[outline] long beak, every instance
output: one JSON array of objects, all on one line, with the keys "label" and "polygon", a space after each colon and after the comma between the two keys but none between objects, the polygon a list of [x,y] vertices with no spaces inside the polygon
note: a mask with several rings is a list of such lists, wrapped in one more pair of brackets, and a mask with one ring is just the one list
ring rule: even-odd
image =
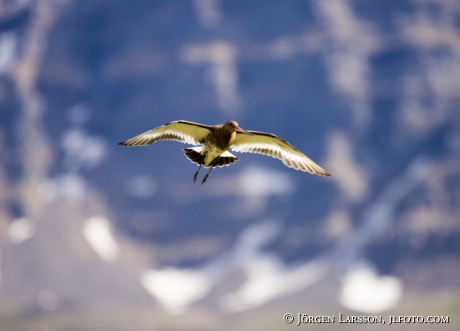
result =
[{"label": "long beak", "polygon": [[239,127],[234,131],[241,133],[252,135],[253,135],[252,133],[245,130]]}]

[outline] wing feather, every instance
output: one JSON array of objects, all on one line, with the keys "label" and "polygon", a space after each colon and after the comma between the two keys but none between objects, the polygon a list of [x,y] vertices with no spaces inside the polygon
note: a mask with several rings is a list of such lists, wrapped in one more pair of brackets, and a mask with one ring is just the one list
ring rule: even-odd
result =
[{"label": "wing feather", "polygon": [[171,140],[194,145],[198,145],[202,144],[207,136],[210,132],[211,126],[201,124],[182,120],[178,120],[153,129],[129,139],[119,143],[119,145],[126,146],[143,146],[150,145],[158,141],[165,140]]},{"label": "wing feather", "polygon": [[269,133],[254,131],[246,131],[251,134],[238,133],[231,149],[237,152],[257,153],[273,157],[281,160],[285,165],[294,169],[319,175],[326,176],[330,176],[330,174],[309,158],[289,143],[273,134]]}]

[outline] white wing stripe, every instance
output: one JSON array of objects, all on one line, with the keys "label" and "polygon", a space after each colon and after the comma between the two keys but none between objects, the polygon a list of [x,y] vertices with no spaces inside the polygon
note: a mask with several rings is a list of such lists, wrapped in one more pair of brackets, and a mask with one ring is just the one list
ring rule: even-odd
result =
[{"label": "white wing stripe", "polygon": [[149,145],[161,140],[173,140],[184,143],[195,145],[200,145],[202,141],[210,132],[208,127],[200,124],[184,121],[175,121],[143,133],[127,140],[119,144],[126,146],[142,146]]},{"label": "white wing stripe", "polygon": [[267,155],[281,160],[287,166],[295,169],[313,173],[318,173],[323,174],[324,170],[318,166],[311,160],[306,156],[294,150],[287,150],[276,144],[266,144],[258,142],[259,143],[243,143],[236,146],[231,147],[233,151],[244,153],[258,153]]}]

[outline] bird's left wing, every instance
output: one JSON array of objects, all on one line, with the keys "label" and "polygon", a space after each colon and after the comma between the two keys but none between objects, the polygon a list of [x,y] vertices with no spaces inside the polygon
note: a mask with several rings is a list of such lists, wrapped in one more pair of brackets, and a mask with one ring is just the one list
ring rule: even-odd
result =
[{"label": "bird's left wing", "polygon": [[330,174],[293,146],[286,141],[273,134],[254,131],[246,131],[251,134],[238,133],[231,149],[237,152],[243,152],[263,154],[269,156],[282,160],[285,165],[292,168],[314,174],[325,176],[330,176]]},{"label": "bird's left wing", "polygon": [[178,120],[153,129],[122,142],[118,145],[127,146],[144,146],[149,145],[161,140],[171,140],[196,145],[202,144],[204,140],[210,132],[211,126],[201,124],[182,120]]}]

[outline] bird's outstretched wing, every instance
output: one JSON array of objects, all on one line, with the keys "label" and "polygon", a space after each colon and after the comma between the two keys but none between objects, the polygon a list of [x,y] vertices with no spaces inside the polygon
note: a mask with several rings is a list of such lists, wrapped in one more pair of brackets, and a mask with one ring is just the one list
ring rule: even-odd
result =
[{"label": "bird's outstretched wing", "polygon": [[297,149],[289,143],[273,134],[254,131],[246,131],[251,134],[242,134],[238,133],[234,142],[231,148],[233,151],[263,154],[269,156],[282,160],[285,165],[294,169],[312,173],[323,176],[331,176],[330,174]]},{"label": "bird's outstretched wing", "polygon": [[127,146],[144,146],[149,145],[161,140],[171,140],[196,145],[202,144],[204,140],[210,132],[211,126],[201,124],[182,120],[178,120],[153,129],[122,142],[118,145]]}]

